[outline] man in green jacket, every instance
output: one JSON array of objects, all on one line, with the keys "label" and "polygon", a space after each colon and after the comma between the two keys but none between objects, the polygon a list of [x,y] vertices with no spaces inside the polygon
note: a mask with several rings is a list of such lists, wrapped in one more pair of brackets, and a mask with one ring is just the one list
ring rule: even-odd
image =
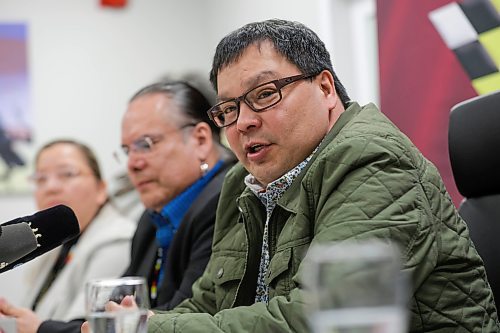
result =
[{"label": "man in green jacket", "polygon": [[409,332],[500,332],[496,309],[482,262],[471,241],[465,224],[456,211],[436,169],[398,129],[372,104],[363,107],[351,101],[333,70],[329,54],[318,36],[302,24],[278,19],[249,24],[229,34],[217,46],[210,78],[221,101],[209,110],[210,118],[220,127],[224,127],[229,144],[240,161],[226,176],[218,207],[211,258],[203,275],[193,286],[193,296],[169,312],[157,313],[149,318],[149,332],[311,332],[303,311],[302,269],[304,257],[311,245],[329,241],[377,239],[396,244],[402,249],[405,271],[411,274],[410,321]]}]

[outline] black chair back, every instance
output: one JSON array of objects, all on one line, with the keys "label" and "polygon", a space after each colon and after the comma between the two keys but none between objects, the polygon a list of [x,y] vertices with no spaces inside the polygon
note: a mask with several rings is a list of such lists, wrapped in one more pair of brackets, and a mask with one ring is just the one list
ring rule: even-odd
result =
[{"label": "black chair back", "polygon": [[453,174],[458,190],[465,198],[459,208],[459,213],[466,222],[472,239],[477,250],[483,259],[490,284],[493,291],[496,303],[500,305],[500,90],[492,93],[473,98],[460,103],[453,107],[451,111],[448,136],[450,157]]}]

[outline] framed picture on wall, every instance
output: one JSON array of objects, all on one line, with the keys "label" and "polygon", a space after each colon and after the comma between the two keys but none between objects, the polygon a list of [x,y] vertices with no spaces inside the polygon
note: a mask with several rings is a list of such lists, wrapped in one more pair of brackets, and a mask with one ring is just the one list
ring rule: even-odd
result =
[{"label": "framed picture on wall", "polygon": [[0,194],[26,193],[29,188],[28,176],[29,172],[28,159],[32,153],[31,143],[33,134],[33,116],[31,105],[29,82],[27,26],[22,23],[0,23]]}]

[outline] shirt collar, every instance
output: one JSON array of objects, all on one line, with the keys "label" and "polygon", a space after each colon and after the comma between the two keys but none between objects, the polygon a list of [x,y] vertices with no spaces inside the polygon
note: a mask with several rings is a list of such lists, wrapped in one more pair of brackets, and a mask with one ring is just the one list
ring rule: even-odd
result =
[{"label": "shirt collar", "polygon": [[152,212],[152,215],[160,215],[166,223],[171,222],[176,229],[193,202],[207,184],[215,175],[219,171],[223,164],[223,160],[219,160],[210,171],[165,205],[162,209],[160,213]]},{"label": "shirt collar", "polygon": [[265,187],[251,174],[247,175],[244,180],[246,186],[257,196],[262,200],[265,206],[269,200],[276,202],[282,195],[290,186],[295,178],[300,174],[302,170],[306,167],[308,163],[317,151],[323,140],[315,147],[315,148],[311,154],[304,160],[292,169],[279,178],[270,183]]}]

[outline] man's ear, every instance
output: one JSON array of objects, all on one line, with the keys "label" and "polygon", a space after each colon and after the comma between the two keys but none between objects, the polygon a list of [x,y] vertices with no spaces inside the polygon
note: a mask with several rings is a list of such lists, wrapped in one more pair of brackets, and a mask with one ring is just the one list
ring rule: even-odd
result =
[{"label": "man's ear", "polygon": [[320,85],[321,89],[326,96],[333,94],[336,94],[334,83],[334,80],[332,74],[327,70],[323,70],[319,75],[318,73],[318,77],[320,81]]},{"label": "man's ear", "polygon": [[191,138],[193,142],[195,150],[197,156],[200,161],[206,161],[213,146],[213,142],[212,133],[210,126],[205,122],[198,122],[195,126],[191,134]]},{"label": "man's ear", "polygon": [[323,70],[318,76],[320,86],[321,90],[327,99],[329,103],[329,108],[330,110],[334,108],[335,108],[339,99],[337,94],[336,92],[333,75],[327,70]]}]

